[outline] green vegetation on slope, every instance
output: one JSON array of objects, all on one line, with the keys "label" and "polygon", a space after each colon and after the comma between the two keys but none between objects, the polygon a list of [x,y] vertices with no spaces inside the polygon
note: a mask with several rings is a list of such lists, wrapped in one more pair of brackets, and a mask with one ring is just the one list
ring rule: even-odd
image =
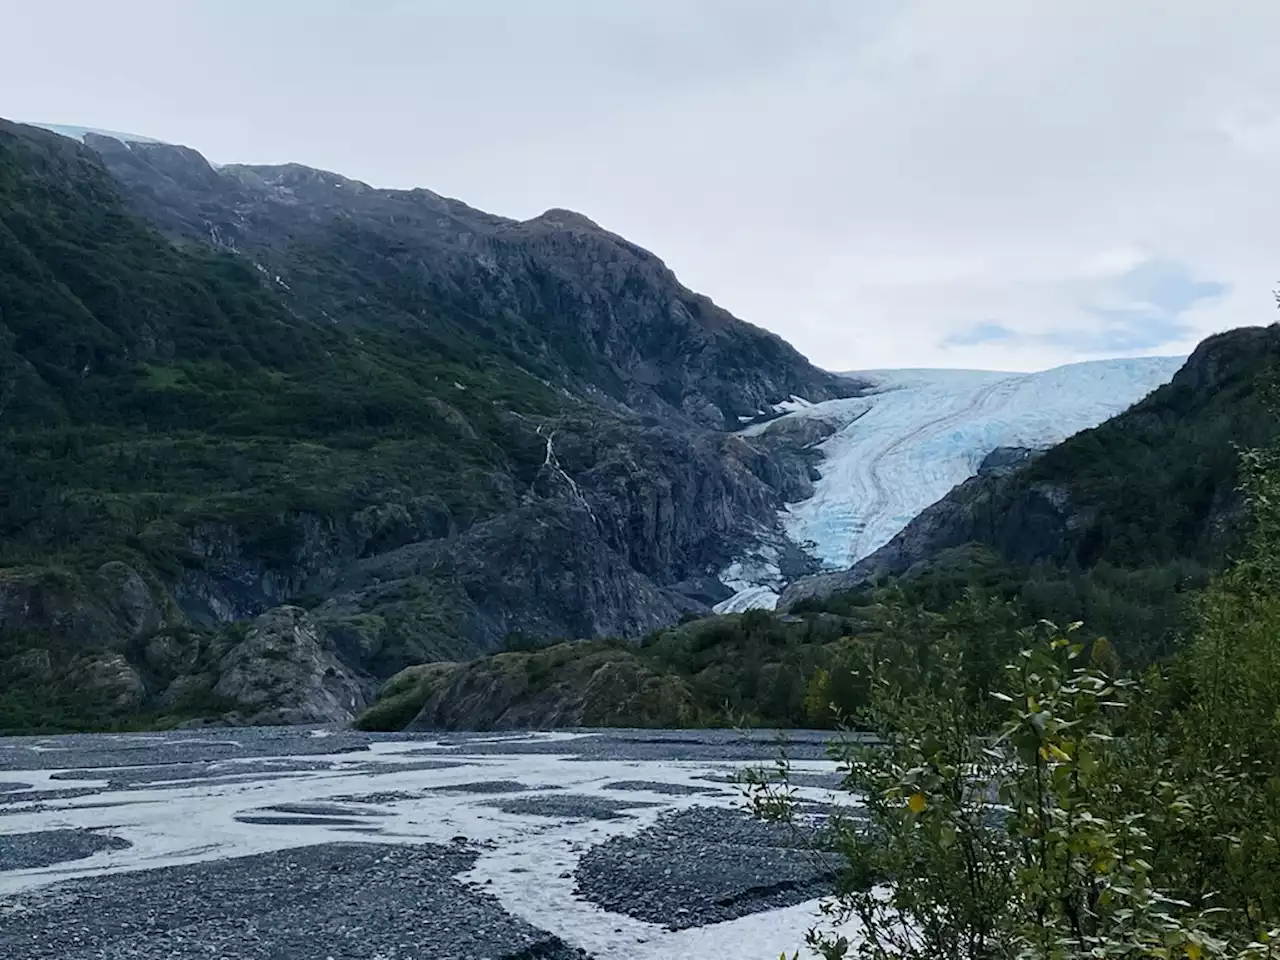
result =
[{"label": "green vegetation on slope", "polygon": [[[294,315],[252,266],[235,256],[173,246],[126,210],[107,174],[88,151],[63,138],[0,124],[0,490],[0,587],[88,611],[83,622],[67,612],[63,636],[6,631],[5,650],[43,650],[53,657],[53,675],[79,651],[123,642],[109,614],[112,588],[92,583],[102,563],[124,560],[155,589],[201,563],[189,548],[190,531],[209,521],[238,527],[253,555],[285,565],[299,546],[293,517],[304,512],[339,523],[362,510],[429,497],[447,522],[465,525],[506,503],[514,482],[528,483],[542,461],[541,446],[513,442],[505,417],[512,411],[533,416],[561,410],[563,399],[506,360],[469,342],[450,325],[425,322],[413,327],[314,324]],[[11,669],[0,672],[0,701],[27,703],[35,695],[53,704],[76,700],[56,683],[41,688],[42,665],[34,676]],[[40,585],[44,572],[76,581],[77,589],[51,591]],[[98,712],[86,706],[68,724]]]},{"label": "green vegetation on slope", "polygon": [[[943,640],[963,645],[973,690],[989,690],[991,671],[1016,650],[1017,623],[1085,623],[1077,639],[1097,646],[1105,660],[1139,671],[1170,656],[1178,633],[1192,623],[1198,596],[1239,540],[1242,512],[1238,465],[1241,445],[1261,445],[1277,435],[1277,419],[1268,406],[1280,335],[1273,329],[1236,331],[1207,341],[1173,383],[1111,422],[1072,438],[1013,475],[973,483],[980,497],[966,503],[969,543],[941,550],[894,579],[798,603],[786,617],[759,612],[707,619],[649,635],[632,648],[611,652],[687,694],[686,704],[660,717],[622,716],[621,724],[667,723],[832,726],[839,714],[854,715],[866,698],[866,679],[855,679],[848,664],[872,650],[882,662],[925,654]],[[499,670],[486,664],[458,665],[448,680],[399,691],[396,710],[384,713],[377,707],[364,722],[382,729],[409,720],[416,706],[434,705],[419,721],[447,726],[557,724],[553,693],[579,704],[587,672],[575,659],[598,656],[598,646],[583,644],[520,653],[518,666],[539,679],[517,687],[497,680]],[[1027,503],[1030,493],[1048,487],[1065,491],[1071,513],[1062,533],[1045,534]],[[452,693],[469,681],[493,693],[459,711]]]},{"label": "green vegetation on slope", "polygon": [[822,614],[780,618],[764,611],[698,619],[644,636],[638,643],[603,640],[517,648],[467,663],[433,664],[409,668],[383,686],[379,700],[356,721],[365,730],[395,730],[415,720],[423,727],[470,728],[569,726],[705,727],[710,726],[833,727],[864,704],[867,684],[853,670],[864,658],[895,660],[908,648],[922,656],[945,639],[963,643],[970,652],[971,697],[980,701],[991,686],[991,672],[1013,647],[1018,620],[1015,607],[974,592],[939,614],[906,602],[900,593],[889,588],[845,616]]}]

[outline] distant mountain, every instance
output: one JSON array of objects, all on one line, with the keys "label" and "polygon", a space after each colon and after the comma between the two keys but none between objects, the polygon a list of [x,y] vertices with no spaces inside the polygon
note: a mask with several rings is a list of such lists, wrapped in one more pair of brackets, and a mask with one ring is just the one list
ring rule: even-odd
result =
[{"label": "distant mountain", "polygon": [[758,528],[775,525],[778,507],[810,489],[804,459],[723,431],[794,394],[816,401],[856,392],[859,385],[816,369],[778,337],[744,323],[680,285],[659,259],[575,214],[555,210],[524,224],[489,215],[425,191],[383,191],[307,167],[213,167],[187,148],[82,131],[76,140],[0,121],[0,489],[0,727],[82,725],[130,714],[195,716],[236,711],[254,720],[343,718],[359,708],[379,679],[410,663],[489,650],[514,631],[554,636],[638,635],[727,596],[713,575]]},{"label": "distant mountain", "polygon": [[793,393],[814,401],[851,393],[848,382],[813,367],[781,338],[734,318],[707,298],[685,289],[661,260],[577,213],[553,209],[524,223],[491,215],[426,190],[379,190],[341,176],[295,164],[272,166],[225,165],[216,169],[192,149],[156,143],[128,142],[88,133],[84,141],[98,153],[134,208],[173,239],[212,245],[248,258],[301,314],[346,323],[451,326],[553,382],[630,411],[722,429]]}]

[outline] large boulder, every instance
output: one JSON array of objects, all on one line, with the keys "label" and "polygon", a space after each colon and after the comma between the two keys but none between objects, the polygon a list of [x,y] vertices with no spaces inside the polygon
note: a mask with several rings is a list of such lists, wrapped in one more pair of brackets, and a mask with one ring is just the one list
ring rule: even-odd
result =
[{"label": "large boulder", "polygon": [[99,587],[106,605],[115,615],[117,621],[129,637],[134,638],[145,636],[160,629],[165,624],[165,617],[150,588],[135,569],[121,561],[110,561],[97,569]]},{"label": "large boulder", "polygon": [[219,664],[219,678],[212,691],[216,696],[238,702],[251,722],[263,724],[347,722],[370,701],[370,684],[340,662],[331,643],[303,609],[284,605],[260,615],[250,625],[243,640],[224,655]]}]

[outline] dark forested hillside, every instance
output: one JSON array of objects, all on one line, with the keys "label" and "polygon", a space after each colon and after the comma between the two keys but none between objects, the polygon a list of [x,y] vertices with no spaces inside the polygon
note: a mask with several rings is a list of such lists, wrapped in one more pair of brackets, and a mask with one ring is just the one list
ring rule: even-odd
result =
[{"label": "dark forested hillside", "polygon": [[723,589],[706,574],[808,480],[803,466],[712,429],[796,392],[827,396],[852,387],[815,369],[777,338],[745,325],[680,287],[657,259],[572,214],[551,214],[525,225],[494,218],[423,191],[385,192],[301,167],[214,170],[191,150],[90,137],[94,149],[44,131],[0,122],[0,634],[0,728],[98,725],[137,715],[200,715],[236,709],[259,720],[346,717],[363,704],[379,678],[413,662],[482,651],[515,630],[574,636],[645,632],[718,600]]}]

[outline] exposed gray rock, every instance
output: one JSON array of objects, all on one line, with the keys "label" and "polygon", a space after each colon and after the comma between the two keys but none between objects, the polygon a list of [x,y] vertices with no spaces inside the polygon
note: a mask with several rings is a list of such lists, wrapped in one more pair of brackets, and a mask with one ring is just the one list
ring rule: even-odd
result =
[{"label": "exposed gray rock", "polygon": [[302,608],[285,606],[269,611],[253,621],[243,642],[231,650],[219,665],[220,677],[213,689],[214,694],[238,702],[254,712],[253,723],[315,723],[348,721],[368,704],[368,684],[354,675],[322,639],[320,631]]},{"label": "exposed gray rock", "polygon": [[97,575],[102,584],[102,592],[117,615],[118,622],[123,626],[130,638],[142,637],[155,631],[164,625],[164,613],[153,596],[151,589],[135,569],[119,561],[111,561],[98,568]]},{"label": "exposed gray rock", "polygon": [[105,653],[94,655],[83,655],[72,662],[63,680],[65,686],[81,691],[93,701],[102,702],[108,711],[115,713],[124,713],[139,710],[144,703],[147,692],[144,680],[122,653]]}]

